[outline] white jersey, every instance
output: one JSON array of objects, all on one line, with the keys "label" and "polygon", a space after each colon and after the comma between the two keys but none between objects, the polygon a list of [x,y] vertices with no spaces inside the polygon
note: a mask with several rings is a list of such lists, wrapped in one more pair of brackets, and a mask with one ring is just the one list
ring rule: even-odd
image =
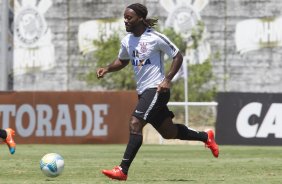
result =
[{"label": "white jersey", "polygon": [[171,59],[178,53],[179,49],[164,35],[152,29],[148,28],[140,37],[136,37],[132,34],[129,34],[124,37],[121,42],[121,46],[118,57],[121,60],[130,60],[134,70],[137,89],[138,94],[140,94],[144,91],[149,88],[154,88],[158,86],[162,82],[165,77],[164,64],[164,54],[167,54]]}]

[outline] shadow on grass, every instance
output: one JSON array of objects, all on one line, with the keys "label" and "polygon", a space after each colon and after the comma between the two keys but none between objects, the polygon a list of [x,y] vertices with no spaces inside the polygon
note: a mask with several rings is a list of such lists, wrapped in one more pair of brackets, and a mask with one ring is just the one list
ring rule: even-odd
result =
[{"label": "shadow on grass", "polygon": [[194,182],[198,180],[188,179],[162,179],[164,180],[160,179],[147,179],[149,180],[144,180],[149,183],[152,182],[164,181],[171,182]]},{"label": "shadow on grass", "polygon": [[[167,182],[200,182],[199,180],[193,179],[149,179],[147,180],[147,179],[143,181],[150,183],[151,182],[162,182],[160,181]],[[219,179],[215,180],[212,181],[215,181],[222,182],[226,180],[223,179]]]},{"label": "shadow on grass", "polygon": [[44,180],[47,182],[56,182],[58,181],[54,178],[48,178]]}]

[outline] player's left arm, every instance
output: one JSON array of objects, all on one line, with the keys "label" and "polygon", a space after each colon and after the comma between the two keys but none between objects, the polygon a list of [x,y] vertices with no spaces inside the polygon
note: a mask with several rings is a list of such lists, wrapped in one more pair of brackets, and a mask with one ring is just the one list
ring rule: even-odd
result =
[{"label": "player's left arm", "polygon": [[183,61],[183,57],[181,53],[180,52],[179,50],[178,52],[173,58],[173,59],[170,69],[166,75],[164,79],[159,85],[157,89],[158,92],[168,91],[166,90],[170,89],[171,83],[171,81],[176,74],[179,70],[181,66]]}]

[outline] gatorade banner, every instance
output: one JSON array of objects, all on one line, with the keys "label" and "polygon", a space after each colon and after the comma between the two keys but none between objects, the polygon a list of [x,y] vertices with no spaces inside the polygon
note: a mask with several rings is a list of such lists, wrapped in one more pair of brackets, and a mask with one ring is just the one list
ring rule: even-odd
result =
[{"label": "gatorade banner", "polygon": [[93,144],[108,143],[127,143],[129,132],[129,122],[131,114],[135,107],[137,100],[137,95],[135,91],[127,92],[0,92],[0,127],[4,129],[11,126],[16,132],[15,140],[19,144],[39,143],[56,144],[76,144],[89,143]]},{"label": "gatorade banner", "polygon": [[218,103],[216,127],[216,139],[219,144],[240,145],[282,145],[282,94],[266,93],[218,93]]}]

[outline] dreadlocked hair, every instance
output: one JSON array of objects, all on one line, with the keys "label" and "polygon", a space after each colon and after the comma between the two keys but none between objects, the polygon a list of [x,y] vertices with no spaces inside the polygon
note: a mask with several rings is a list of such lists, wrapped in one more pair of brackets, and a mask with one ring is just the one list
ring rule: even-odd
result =
[{"label": "dreadlocked hair", "polygon": [[147,7],[139,3],[135,3],[130,5],[126,8],[129,8],[135,11],[137,15],[143,18],[143,22],[145,26],[150,28],[155,26],[156,24],[157,26],[158,19],[148,18],[146,18],[148,13]]},{"label": "dreadlocked hair", "polygon": [[143,24],[144,23],[146,27],[153,28],[157,25],[158,21],[158,19],[148,18],[150,19],[147,19],[143,20]]}]

